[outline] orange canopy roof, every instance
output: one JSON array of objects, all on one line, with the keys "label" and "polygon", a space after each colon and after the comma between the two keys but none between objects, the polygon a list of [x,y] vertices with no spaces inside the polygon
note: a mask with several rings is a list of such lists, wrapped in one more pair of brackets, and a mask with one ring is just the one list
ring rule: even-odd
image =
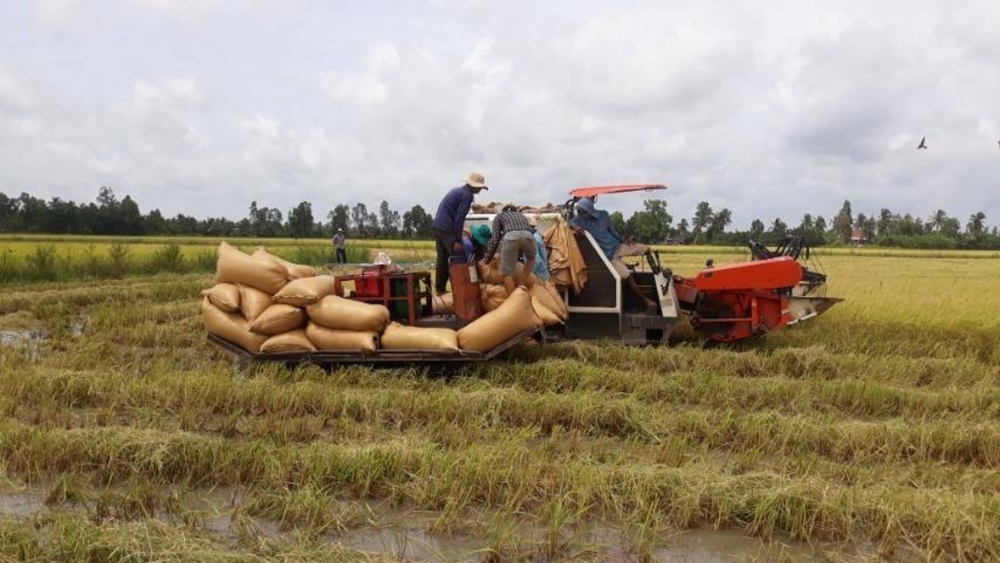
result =
[{"label": "orange canopy roof", "polygon": [[648,191],[666,189],[666,186],[661,184],[627,184],[623,185],[600,186],[592,187],[583,187],[574,189],[570,191],[570,195],[577,198],[590,197],[606,194],[631,192],[638,191]]}]

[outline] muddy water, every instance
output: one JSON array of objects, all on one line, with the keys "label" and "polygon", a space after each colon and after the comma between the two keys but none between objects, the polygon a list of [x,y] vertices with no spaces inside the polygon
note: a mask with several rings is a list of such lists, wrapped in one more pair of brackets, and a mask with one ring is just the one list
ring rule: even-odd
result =
[{"label": "muddy water", "polygon": [[[409,561],[428,562],[481,561],[490,543],[487,538],[461,534],[437,534],[429,532],[435,515],[375,506],[370,510],[376,525],[327,534],[324,541],[372,554],[382,554]],[[828,560],[803,545],[790,542],[762,542],[736,530],[695,530],[662,535],[652,554],[652,559],[659,562],[708,563],[745,563],[749,561],[790,561],[810,563]],[[295,532],[283,531],[277,522],[237,515],[239,506],[243,503],[242,495],[234,489],[223,488],[187,497],[185,508],[205,515],[199,528],[216,536],[220,541],[234,545],[239,538],[246,535],[292,541]],[[553,559],[581,559],[608,562],[637,561],[636,554],[623,545],[621,531],[611,526],[592,525],[587,528],[566,533],[560,540],[561,548]],[[86,508],[45,507],[47,492],[44,488],[33,487],[13,490],[0,490],[0,518],[30,518],[46,510],[82,510]],[[548,545],[541,530],[528,525],[519,526],[501,545],[533,559],[544,560]],[[164,514],[159,518],[175,521],[170,515]]]}]

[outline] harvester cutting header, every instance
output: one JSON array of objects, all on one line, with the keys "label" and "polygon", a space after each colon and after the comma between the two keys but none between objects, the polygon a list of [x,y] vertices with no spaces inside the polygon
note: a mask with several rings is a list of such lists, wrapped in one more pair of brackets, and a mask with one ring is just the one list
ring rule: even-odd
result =
[{"label": "harvester cutting header", "polygon": [[[711,342],[731,342],[761,336],[819,315],[841,299],[824,296],[826,275],[805,266],[810,254],[803,240],[789,239],[775,249],[750,241],[750,261],[707,267],[690,278],[675,275],[660,263],[659,253],[632,240],[624,240],[611,228],[607,213],[596,208],[596,198],[610,194],[667,189],[659,183],[576,188],[564,205],[535,208],[473,207],[460,224],[448,226],[450,232],[459,227],[483,240],[482,233],[536,229],[544,241],[538,256],[532,250],[513,276],[522,287],[512,289],[509,255],[503,265],[494,239],[488,251],[463,256],[458,236],[437,244],[451,259],[438,266],[435,280],[427,271],[395,272],[383,259],[351,275],[318,276],[308,267],[291,264],[260,250],[251,257],[229,247],[221,251],[216,287],[207,291],[203,309],[210,340],[238,355],[255,360],[306,361],[321,363],[431,363],[484,361],[529,338],[539,341],[566,339],[606,339],[629,345],[664,344],[682,315]],[[543,282],[528,271],[534,260],[542,260],[551,277]],[[265,288],[257,278],[261,268],[271,273]],[[528,236],[507,234],[505,240],[524,239],[522,248],[528,248]],[[622,257],[641,256],[641,264],[626,264]],[[442,295],[447,279],[452,291]]]}]

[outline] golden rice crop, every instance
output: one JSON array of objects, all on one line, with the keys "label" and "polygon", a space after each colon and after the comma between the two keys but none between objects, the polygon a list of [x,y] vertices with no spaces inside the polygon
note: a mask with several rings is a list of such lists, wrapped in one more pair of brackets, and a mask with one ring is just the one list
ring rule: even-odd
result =
[{"label": "golden rice crop", "polygon": [[[839,250],[819,254],[830,280],[827,294],[847,300],[805,325],[736,347],[706,349],[684,329],[671,347],[625,348],[609,343],[571,342],[512,351],[504,360],[460,369],[444,377],[419,369],[372,370],[360,365],[327,372],[316,367],[245,366],[206,344],[198,313],[198,291],[211,283],[206,273],[128,271],[123,279],[31,282],[22,279],[0,297],[0,561],[332,561],[397,560],[408,553],[398,545],[369,556],[350,547],[352,535],[390,525],[394,518],[421,523],[420,538],[459,537],[472,551],[438,556],[486,561],[655,558],[685,530],[738,531],[784,550],[766,560],[858,561],[879,560],[987,561],[1000,559],[1000,322],[990,311],[1000,310],[1000,261],[981,254]],[[740,250],[671,248],[661,250],[661,261],[679,274],[693,275],[710,255],[719,264],[742,257]],[[211,253],[215,240],[129,240],[131,257],[166,243]],[[5,244],[53,244],[57,256],[79,256],[91,241],[35,237]],[[264,241],[290,259],[300,246],[329,247],[327,241]],[[14,515],[10,500],[35,495],[39,502],[29,513]],[[121,240],[95,240],[105,252]],[[614,530],[595,541],[589,530]]]}]

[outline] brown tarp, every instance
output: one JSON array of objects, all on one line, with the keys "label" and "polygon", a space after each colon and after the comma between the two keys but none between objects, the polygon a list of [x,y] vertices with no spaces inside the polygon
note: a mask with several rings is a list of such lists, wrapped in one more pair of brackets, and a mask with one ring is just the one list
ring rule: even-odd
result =
[{"label": "brown tarp", "polygon": [[586,265],[572,230],[564,219],[559,217],[553,225],[542,235],[548,251],[548,263],[551,280],[558,286],[572,288],[574,294],[579,294],[583,289],[587,280]]}]

